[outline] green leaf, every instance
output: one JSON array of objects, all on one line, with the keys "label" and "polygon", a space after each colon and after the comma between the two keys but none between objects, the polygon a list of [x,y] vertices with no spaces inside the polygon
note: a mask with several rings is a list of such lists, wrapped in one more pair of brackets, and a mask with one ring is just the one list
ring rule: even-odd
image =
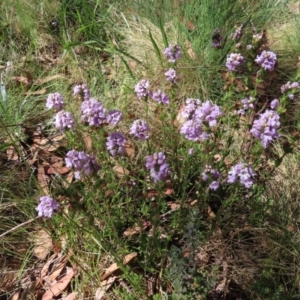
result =
[{"label": "green leaf", "polygon": [[162,66],[163,64],[161,54],[157,44],[152,35],[150,29],[149,31],[149,36],[155,51],[156,55],[158,58],[161,64]]}]

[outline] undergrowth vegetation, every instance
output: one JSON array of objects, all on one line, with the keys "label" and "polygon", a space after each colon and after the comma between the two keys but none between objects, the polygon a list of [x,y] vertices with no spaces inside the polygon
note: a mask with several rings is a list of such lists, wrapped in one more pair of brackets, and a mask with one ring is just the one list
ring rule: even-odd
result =
[{"label": "undergrowth vegetation", "polygon": [[216,1],[111,1],[44,1],[4,0],[0,5],[3,13],[0,17],[0,66],[1,78],[0,111],[1,166],[0,237],[0,290],[2,299],[50,299],[59,297],[66,299],[227,299],[300,299],[299,190],[300,126],[299,111],[300,69],[299,54],[300,46],[298,17],[300,6],[298,1]]}]

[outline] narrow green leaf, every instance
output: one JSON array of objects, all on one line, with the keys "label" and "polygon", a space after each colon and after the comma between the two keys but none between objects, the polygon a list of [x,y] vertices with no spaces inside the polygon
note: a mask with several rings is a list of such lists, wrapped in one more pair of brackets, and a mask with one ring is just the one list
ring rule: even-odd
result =
[{"label": "narrow green leaf", "polygon": [[162,19],[160,18],[159,22],[160,28],[162,35],[165,48],[167,48],[169,45],[166,33],[164,29],[164,25]]},{"label": "narrow green leaf", "polygon": [[152,35],[150,29],[149,31],[149,36],[155,51],[156,55],[158,58],[162,66],[162,59],[160,51],[157,44]]},{"label": "narrow green leaf", "polygon": [[137,80],[136,79],[132,71],[126,61],[122,56],[121,57],[120,55],[121,59],[125,65],[126,68],[129,74],[133,80]]}]

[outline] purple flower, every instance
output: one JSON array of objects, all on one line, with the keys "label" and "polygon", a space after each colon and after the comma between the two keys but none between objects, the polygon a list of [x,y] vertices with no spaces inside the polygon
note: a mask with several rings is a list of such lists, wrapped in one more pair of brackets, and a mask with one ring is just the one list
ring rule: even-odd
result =
[{"label": "purple flower", "polygon": [[274,110],[278,107],[280,103],[278,99],[275,99],[271,101],[270,106],[272,110]]},{"label": "purple flower", "polygon": [[203,131],[202,124],[203,123],[199,120],[187,120],[182,126],[180,130],[180,133],[184,135],[186,139],[193,141],[206,140],[210,135]]},{"label": "purple flower", "polygon": [[222,47],[222,43],[224,39],[224,38],[221,34],[220,29],[216,29],[216,31],[215,29],[212,35],[212,47],[216,48],[220,48]]},{"label": "purple flower", "polygon": [[155,91],[152,96],[153,100],[154,100],[162,104],[169,104],[170,100],[168,96],[163,91],[159,89],[156,93]]},{"label": "purple flower", "polygon": [[81,116],[82,121],[87,122],[90,126],[94,126],[97,127],[101,124],[105,123],[106,119],[105,110],[101,102],[100,102],[95,99],[91,98],[88,100],[86,100],[82,102],[81,108],[82,114],[82,118]]},{"label": "purple flower", "polygon": [[199,99],[195,99],[189,98],[186,100],[186,104],[181,114],[186,120],[190,120],[194,118],[195,116],[196,109],[201,105],[201,101]]},{"label": "purple flower", "polygon": [[245,61],[244,57],[239,53],[231,53],[231,54],[227,56],[226,67],[231,71],[237,71]]},{"label": "purple flower", "polygon": [[[295,82],[291,83],[289,80],[285,85],[281,86],[281,92],[283,93],[292,89],[297,89],[299,86],[299,82]],[[294,98],[294,94],[292,93],[291,92],[288,96],[291,100]],[[289,95],[292,95],[291,98]]]},{"label": "purple flower", "polygon": [[60,93],[56,92],[57,93],[49,94],[46,101],[46,106],[48,109],[52,109],[53,108],[58,111],[59,110],[61,110],[63,108],[64,104],[62,95]]},{"label": "purple flower", "polygon": [[143,97],[147,97],[149,94],[149,90],[148,90],[150,85],[148,80],[144,79],[142,80],[136,84],[135,88],[135,92],[137,95],[140,100]]},{"label": "purple flower", "polygon": [[236,30],[233,34],[232,32],[230,36],[232,39],[233,40],[238,40],[242,37],[243,33],[242,28],[243,30],[243,25],[239,25],[241,26],[236,26]]},{"label": "purple flower", "polygon": [[202,174],[202,180],[204,181],[206,181],[210,179],[214,180],[210,183],[209,188],[215,190],[217,190],[219,186],[219,182],[215,180],[219,179],[220,175],[220,172],[214,169],[210,166],[207,166]]},{"label": "purple flower", "polygon": [[195,114],[196,118],[198,118],[204,121],[204,122],[208,122],[209,126],[212,127],[216,125],[217,121],[217,119],[222,113],[219,106],[215,105],[214,105],[209,101],[205,101],[207,102],[202,103],[202,105],[196,109]]},{"label": "purple flower", "polygon": [[107,114],[106,119],[107,123],[114,125],[116,125],[122,120],[123,116],[122,112],[118,110],[110,110]]},{"label": "purple flower", "polygon": [[122,155],[125,151],[125,146],[126,140],[125,136],[122,133],[116,132],[112,133],[107,137],[107,139],[106,146],[112,156],[116,156],[118,154]]},{"label": "purple flower", "polygon": [[289,95],[288,93],[288,98],[291,100],[293,100],[295,96],[294,94],[290,93]]},{"label": "purple flower", "polygon": [[152,155],[146,157],[146,165],[145,163],[146,168],[150,171],[150,175],[154,182],[156,183],[156,182],[161,180],[165,180],[170,173],[169,169],[169,165],[166,163],[165,156],[162,152],[158,152],[160,153],[155,153]]},{"label": "purple flower", "polygon": [[73,89],[74,93],[73,92],[73,96],[77,95],[81,95],[79,96],[83,97],[84,101],[86,101],[90,99],[90,91],[87,86],[86,84],[81,84],[79,85],[75,85]]},{"label": "purple flower", "polygon": [[164,53],[169,62],[175,63],[177,59],[179,59],[181,56],[181,47],[177,45],[172,45],[174,44],[170,45],[165,49],[163,53]]},{"label": "purple flower", "polygon": [[167,81],[176,82],[176,77],[177,75],[175,70],[171,68],[169,70],[164,73],[166,77],[166,79]]},{"label": "purple flower", "polygon": [[82,172],[86,175],[92,174],[91,173],[99,171],[101,168],[99,164],[97,162],[95,157],[88,154],[82,151],[70,150],[66,155],[65,160],[66,166],[74,169],[75,171],[74,175],[76,179],[80,179],[81,177],[81,172],[84,171]]},{"label": "purple flower", "polygon": [[252,109],[254,108],[254,104],[253,103],[255,100],[255,98],[251,96],[241,100],[241,102],[243,106],[243,108],[239,110],[238,109],[238,114],[243,115],[245,115],[246,110]]},{"label": "purple flower", "polygon": [[267,148],[268,145],[275,139],[279,137],[277,130],[278,129],[280,125],[279,116],[275,111],[271,110],[267,110],[262,114],[260,115],[259,119],[254,121],[252,129],[250,131],[254,137],[258,138],[261,140],[263,148]]},{"label": "purple flower", "polygon": [[59,203],[55,200],[49,196],[43,196],[39,198],[40,202],[38,206],[37,205],[36,210],[38,213],[38,217],[42,217],[51,218],[55,210],[57,210],[59,207]]},{"label": "purple flower", "polygon": [[253,177],[257,175],[256,174],[250,166],[247,166],[243,163],[239,163],[232,167],[228,173],[228,177],[227,182],[230,183],[234,183],[238,181],[244,186],[247,188],[250,188],[253,184]]},{"label": "purple flower", "polygon": [[54,123],[56,128],[62,131],[66,130],[67,128],[72,129],[74,128],[75,124],[73,115],[69,112],[67,112],[63,110],[61,110],[55,115],[54,119]]},{"label": "purple flower", "polygon": [[150,129],[147,123],[143,120],[138,119],[140,120],[135,120],[132,125],[130,129],[130,134],[133,135],[139,139],[144,140],[148,139],[149,137],[149,133]]},{"label": "purple flower", "polygon": [[193,155],[195,151],[195,149],[193,147],[189,149],[188,152],[189,155]]},{"label": "purple flower", "polygon": [[276,55],[274,52],[270,51],[268,51],[264,50],[261,54],[256,57],[255,62],[258,64],[265,70],[273,71],[276,63]]}]

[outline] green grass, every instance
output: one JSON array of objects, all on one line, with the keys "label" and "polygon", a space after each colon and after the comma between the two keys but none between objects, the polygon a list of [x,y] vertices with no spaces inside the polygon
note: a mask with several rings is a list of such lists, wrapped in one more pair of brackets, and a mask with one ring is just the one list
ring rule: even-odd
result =
[{"label": "green grass", "polygon": [[[120,267],[115,282],[107,292],[105,299],[223,299],[227,296],[233,299],[299,299],[299,215],[298,194],[299,142],[298,138],[299,110],[296,96],[294,102],[284,100],[279,87],[288,81],[298,80],[299,25],[295,2],[279,1],[276,5],[270,1],[167,1],[70,1],[5,1],[0,4],[3,13],[0,17],[0,65],[4,67],[9,60],[14,68],[2,72],[8,100],[0,106],[1,173],[0,218],[0,260],[2,267],[0,271],[0,293],[9,297],[17,290],[22,279],[34,274],[32,269],[40,270],[52,254],[60,252],[68,256],[68,265],[78,269],[65,294],[78,291],[80,299],[94,297],[104,271],[115,262]],[[246,85],[251,91],[242,91],[229,82],[225,90],[226,56],[237,49],[230,37],[237,24],[244,24],[243,45],[251,43],[252,35],[266,30],[269,49],[277,53],[276,77],[262,76],[263,92],[257,90],[248,78],[255,75],[253,64],[234,82]],[[37,200],[45,194],[40,185],[39,167],[47,171],[54,159],[63,158],[71,148],[95,155],[102,168],[99,172],[67,185],[67,174],[49,174],[49,194],[60,202],[60,210],[50,219],[36,217]],[[234,112],[249,93],[258,97],[262,106],[275,98],[282,98],[281,131],[282,137],[266,150],[252,137],[246,150],[249,126],[246,119],[240,120]],[[187,98],[210,99],[225,111],[208,141],[198,143],[186,140],[179,132],[180,125],[173,125],[179,109]],[[120,109],[125,116],[117,127],[104,125],[95,130],[80,122],[80,99],[73,97],[73,85],[84,82],[89,86],[92,96],[101,101],[106,109]],[[53,141],[57,133],[52,123],[54,112],[45,108],[46,96],[54,91],[63,94],[67,109],[76,116],[76,129],[65,133],[64,139],[57,149],[47,152],[35,149],[34,133]],[[258,174],[255,185],[248,190],[237,184],[226,184],[226,176],[231,166],[240,161],[249,162]],[[145,166],[145,156],[164,151],[172,172],[168,182],[153,183]],[[147,77],[153,90],[162,89],[171,97],[171,105],[161,105],[151,100],[138,100],[133,91],[135,83]],[[112,157],[106,149],[106,136],[113,131],[120,131],[133,143],[134,155]],[[170,66],[162,52],[169,43],[179,43],[184,53],[176,65],[178,84],[173,85],[165,81],[164,73]],[[43,261],[35,257],[33,239],[40,228],[44,228],[52,238],[53,249]],[[148,121],[152,134],[148,141],[138,141],[128,134],[133,121],[139,117]],[[223,173],[220,188],[214,192],[200,177],[207,164]],[[211,34],[218,27],[225,39],[222,49],[211,48]],[[7,150],[12,145],[17,149],[17,161],[9,160]],[[45,292],[42,285],[29,292],[32,299]],[[122,264],[124,257],[135,251],[138,256],[127,264]],[[13,76],[25,76],[32,84],[19,83]],[[91,138],[92,146],[85,144],[83,133]],[[54,19],[59,23],[56,29],[49,25]],[[192,146],[195,151],[193,155],[186,154]],[[42,95],[31,94],[45,89]]]}]

